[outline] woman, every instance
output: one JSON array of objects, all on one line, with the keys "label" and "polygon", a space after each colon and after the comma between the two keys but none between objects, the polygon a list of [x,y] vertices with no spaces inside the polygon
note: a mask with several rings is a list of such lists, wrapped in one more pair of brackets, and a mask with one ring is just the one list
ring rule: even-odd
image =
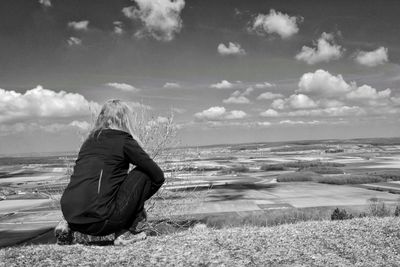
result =
[{"label": "woman", "polygon": [[[137,229],[139,222],[146,219],[146,214],[144,210],[144,202],[154,195],[164,182],[164,174],[158,166],[141,147],[133,132],[133,114],[127,104],[119,100],[109,100],[103,106],[91,132],[81,148],[70,181],[61,198],[61,208],[65,219],[68,223],[70,230],[97,236],[102,236],[115,233],[116,237],[114,244],[127,244],[137,239],[134,235],[141,231]],[[72,237],[71,231],[66,232],[57,226],[55,233],[59,243],[67,243]],[[129,164],[133,164],[137,167],[128,173]]]}]

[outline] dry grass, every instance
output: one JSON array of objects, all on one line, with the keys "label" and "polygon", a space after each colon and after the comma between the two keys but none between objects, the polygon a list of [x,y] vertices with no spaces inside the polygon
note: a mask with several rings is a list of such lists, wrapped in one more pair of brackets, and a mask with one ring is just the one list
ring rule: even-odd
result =
[{"label": "dry grass", "polygon": [[106,247],[84,246],[80,245],[66,246],[49,245],[14,247],[0,250],[0,257],[4,266],[145,266],[397,266],[400,261],[400,218],[364,218],[340,221],[305,222],[297,224],[268,227],[245,227],[216,230],[200,226],[195,227],[187,231],[160,237],[152,237],[130,246],[122,247],[110,246]]},{"label": "dry grass", "polygon": [[337,185],[352,184],[360,184],[375,183],[384,181],[384,179],[378,176],[371,175],[365,174],[342,174],[344,175],[327,176],[318,178],[316,181],[320,183],[333,184]]},{"label": "dry grass", "polygon": [[285,224],[290,224],[308,221],[315,221],[328,220],[333,208],[322,207],[324,208],[314,207],[316,208],[307,208],[303,209],[291,208],[270,210],[266,212],[251,213],[247,215],[238,216],[237,214],[216,216],[212,216],[203,220],[208,227],[215,228],[220,228],[250,226],[258,226],[262,227],[269,226],[273,226]]}]

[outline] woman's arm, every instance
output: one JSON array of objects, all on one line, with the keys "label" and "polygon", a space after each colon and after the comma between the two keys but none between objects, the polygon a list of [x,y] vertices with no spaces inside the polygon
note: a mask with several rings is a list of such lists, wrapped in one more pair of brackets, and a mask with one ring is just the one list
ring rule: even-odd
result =
[{"label": "woman's arm", "polygon": [[126,141],[124,145],[124,155],[128,158],[129,162],[135,165],[140,170],[147,174],[151,180],[151,189],[149,195],[145,198],[147,199],[154,195],[162,185],[165,180],[163,171],[161,169],[149,156],[140,146],[134,139],[129,136]]}]

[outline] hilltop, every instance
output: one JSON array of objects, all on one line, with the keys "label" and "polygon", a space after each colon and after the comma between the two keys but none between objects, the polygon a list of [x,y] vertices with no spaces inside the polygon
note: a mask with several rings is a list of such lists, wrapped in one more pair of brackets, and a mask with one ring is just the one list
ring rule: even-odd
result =
[{"label": "hilltop", "polygon": [[0,253],[4,266],[24,266],[29,265],[50,266],[78,266],[93,265],[122,266],[260,266],[355,266],[396,266],[400,260],[400,218],[396,217],[378,218],[367,218],[338,221],[318,221],[283,225],[272,227],[249,227],[227,228],[218,230],[207,228],[203,225],[199,225],[187,231],[164,236],[152,237],[127,247],[74,245],[70,246],[46,245],[14,247],[3,249]]}]

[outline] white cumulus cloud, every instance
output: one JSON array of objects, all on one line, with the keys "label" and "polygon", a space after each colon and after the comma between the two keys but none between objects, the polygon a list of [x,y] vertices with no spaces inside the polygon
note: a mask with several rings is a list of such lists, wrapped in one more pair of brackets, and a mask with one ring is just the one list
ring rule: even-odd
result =
[{"label": "white cumulus cloud", "polygon": [[269,109],[265,111],[260,113],[260,116],[267,117],[276,117],[280,114],[275,110],[273,109]]},{"label": "white cumulus cloud", "polygon": [[120,90],[128,92],[134,92],[139,91],[139,89],[131,85],[126,83],[121,83],[114,82],[110,83],[107,83],[106,85],[114,88]]},{"label": "white cumulus cloud", "polygon": [[113,23],[114,27],[113,31],[115,32],[113,33],[120,35],[124,33],[123,27],[123,23],[120,21],[114,21]]},{"label": "white cumulus cloud", "polygon": [[84,116],[90,114],[90,108],[99,108],[98,104],[94,102],[86,100],[82,95],[75,93],[68,93],[64,91],[56,92],[52,90],[46,89],[39,85],[36,88],[28,90],[23,94],[17,92],[0,89],[0,123],[10,122],[25,121],[32,119],[45,118],[61,118],[77,116]]},{"label": "white cumulus cloud", "polygon": [[289,120],[283,120],[278,123],[280,124],[286,124],[291,125],[306,124],[313,125],[317,124],[321,124],[321,122],[317,120],[309,121],[295,120],[297,121]]},{"label": "white cumulus cloud", "polygon": [[245,104],[250,103],[250,100],[245,96],[247,96],[254,90],[251,86],[244,91],[242,92],[238,90],[232,93],[229,98],[223,100],[223,103],[232,104]]},{"label": "white cumulus cloud", "polygon": [[142,24],[142,28],[136,32],[135,36],[139,38],[146,36],[150,36],[160,41],[169,41],[173,40],[176,34],[179,33],[182,27],[182,21],[180,16],[181,12],[185,5],[185,0],[177,0],[173,1],[169,0],[134,0],[137,6],[126,7],[122,9],[123,14],[130,19],[140,21]]},{"label": "white cumulus cloud", "polygon": [[299,87],[298,92],[320,94],[326,96],[340,96],[352,90],[351,85],[346,82],[340,74],[336,76],[332,75],[327,71],[320,69],[312,73],[307,73],[303,74],[299,81],[298,86]]},{"label": "white cumulus cloud", "polygon": [[166,82],[163,86],[163,88],[181,88],[181,85],[179,83],[171,82]]},{"label": "white cumulus cloud", "polygon": [[87,31],[88,29],[89,22],[88,20],[85,20],[81,21],[73,21],[68,23],[68,27],[69,27],[77,31]]},{"label": "white cumulus cloud", "polygon": [[45,7],[51,7],[52,5],[51,0],[39,0],[39,3]]},{"label": "white cumulus cloud", "polygon": [[332,117],[353,116],[358,116],[366,114],[366,111],[362,108],[358,106],[342,106],[340,107],[333,107],[321,109],[301,110],[292,111],[287,113],[288,116],[322,116]]},{"label": "white cumulus cloud", "polygon": [[295,57],[297,60],[304,61],[309,64],[314,64],[322,62],[327,62],[338,59],[343,55],[344,49],[339,45],[335,43],[333,34],[323,32],[320,38],[317,40],[316,47],[312,48],[313,47],[303,46],[302,49]]},{"label": "white cumulus cloud", "polygon": [[272,102],[271,106],[272,108],[281,110],[290,108],[293,109],[308,109],[317,107],[318,105],[315,101],[306,95],[302,94],[294,94],[284,99],[276,99]]},{"label": "white cumulus cloud", "polygon": [[228,98],[223,100],[223,103],[230,104],[246,104],[250,103],[250,101],[247,97],[240,95],[238,96],[231,96]]},{"label": "white cumulus cloud", "polygon": [[232,120],[245,118],[247,116],[246,112],[245,112],[241,110],[233,110],[228,112],[224,107],[218,106],[213,106],[215,107],[210,107],[210,108],[194,114],[195,118],[199,120],[208,121],[219,121],[225,119]]},{"label": "white cumulus cloud", "polygon": [[226,115],[226,119],[241,119],[247,116],[246,112],[245,112],[241,110],[233,110],[231,111]]},{"label": "white cumulus cloud", "polygon": [[226,80],[221,80],[223,81],[210,85],[211,88],[222,89],[228,89],[233,87],[235,85]]},{"label": "white cumulus cloud", "polygon": [[259,88],[257,89],[268,88],[276,86],[275,84],[267,82],[262,82],[264,83],[258,83],[253,86],[257,88]]},{"label": "white cumulus cloud", "polygon": [[91,128],[91,124],[86,121],[79,121],[75,120],[73,121],[68,125],[74,127],[75,127],[82,131],[89,131]]},{"label": "white cumulus cloud", "polygon": [[271,9],[269,14],[260,14],[256,17],[252,23],[251,29],[257,33],[262,35],[267,34],[277,33],[281,38],[287,38],[295,34],[299,31],[298,24],[300,21],[300,19],[280,12],[273,9]]},{"label": "white cumulus cloud", "polygon": [[247,54],[243,48],[242,49],[240,44],[232,42],[229,42],[228,46],[222,43],[219,44],[217,48],[219,54],[223,56],[234,55],[239,55],[239,56]]},{"label": "white cumulus cloud", "polygon": [[378,91],[374,88],[368,85],[363,85],[348,93],[347,96],[348,99],[374,99],[372,100],[380,99],[389,98],[391,94],[391,90],[390,89],[386,89],[381,91]]},{"label": "white cumulus cloud", "polygon": [[291,108],[298,109],[304,109],[313,108],[317,107],[317,106],[316,102],[306,95],[302,94],[293,94],[295,95],[291,95],[287,100],[288,105],[289,104]]},{"label": "white cumulus cloud", "polygon": [[357,57],[356,55],[355,61],[360,64],[363,65],[370,67],[375,67],[373,66],[381,65],[387,62],[388,62],[388,49],[384,47],[379,47],[379,48],[373,51],[368,52],[362,51],[358,52]]},{"label": "white cumulus cloud", "polygon": [[261,94],[257,97],[257,99],[262,100],[270,100],[278,98],[282,98],[284,96],[281,94],[273,93],[269,92],[265,92]]},{"label": "white cumulus cloud", "polygon": [[82,44],[82,40],[76,37],[70,37],[67,41],[68,45],[71,46],[77,46]]},{"label": "white cumulus cloud", "polygon": [[223,115],[225,115],[226,111],[225,107],[215,106],[214,107],[210,107],[209,109],[204,110],[201,112],[196,113],[194,116],[198,119],[213,120],[217,120],[222,119]]}]

